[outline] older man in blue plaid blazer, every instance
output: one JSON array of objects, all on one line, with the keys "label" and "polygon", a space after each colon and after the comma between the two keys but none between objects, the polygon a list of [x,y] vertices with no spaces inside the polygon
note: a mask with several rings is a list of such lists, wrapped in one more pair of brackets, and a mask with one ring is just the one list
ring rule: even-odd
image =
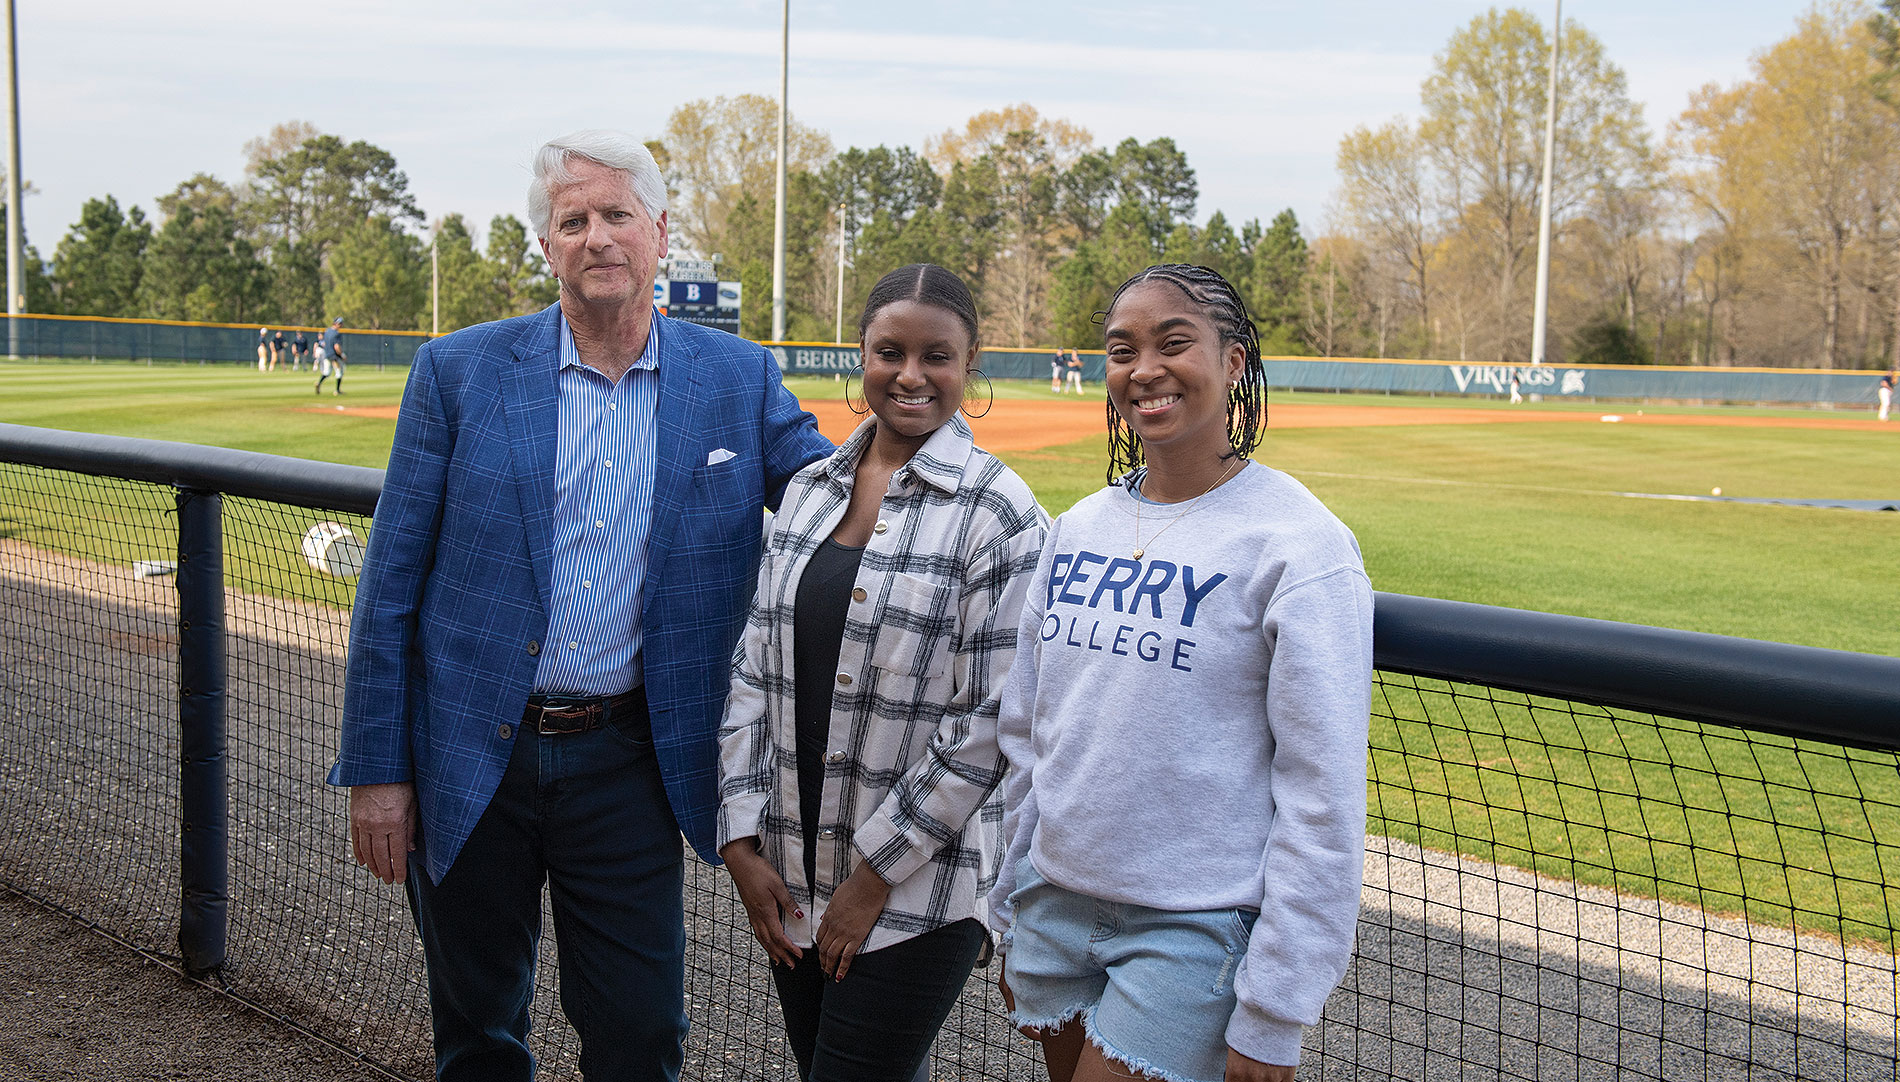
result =
[{"label": "older man in blue plaid blazer", "polygon": [[559,303],[538,314],[473,327],[422,346],[412,367],[352,620],[341,751],[329,781],[349,788],[354,855],[384,881],[405,883],[426,951],[439,1078],[529,1079],[534,1065],[525,1045],[544,882],[552,894],[564,1009],[582,1039],[581,1068],[590,1078],[677,1078],[684,1032],[681,832],[704,858],[715,861],[716,739],[732,654],[756,570],[762,507],[775,505],[792,473],[832,449],[781,383],[770,354],[733,336],[661,317],[651,306],[653,280],[667,244],[665,183],[641,142],[618,132],[579,132],[541,148],[528,206],[561,293]]}]

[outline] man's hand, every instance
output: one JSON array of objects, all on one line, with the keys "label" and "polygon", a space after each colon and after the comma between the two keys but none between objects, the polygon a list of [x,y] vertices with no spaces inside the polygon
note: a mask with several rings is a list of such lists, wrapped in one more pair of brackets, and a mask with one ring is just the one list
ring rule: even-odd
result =
[{"label": "man's hand", "polygon": [[1225,1078],[1230,1082],[1294,1082],[1297,1065],[1272,1065],[1253,1060],[1229,1048],[1225,1072]]},{"label": "man's hand", "polygon": [[415,828],[417,816],[417,802],[413,782],[356,785],[350,788],[349,806],[352,850],[356,862],[369,868],[374,875],[385,883],[400,884],[406,882],[407,854],[415,849]]},{"label": "man's hand", "polygon": [[891,888],[866,862],[860,862],[856,869],[835,892],[816,933],[816,941],[822,970],[837,982],[844,978],[854,957],[862,947],[888,900]]},{"label": "man's hand", "polygon": [[802,917],[802,911],[797,911],[783,877],[758,851],[756,836],[732,839],[720,850],[720,854],[740,896],[755,936],[773,962],[790,968],[802,955],[802,950],[791,942],[783,927],[783,913],[790,912]]}]

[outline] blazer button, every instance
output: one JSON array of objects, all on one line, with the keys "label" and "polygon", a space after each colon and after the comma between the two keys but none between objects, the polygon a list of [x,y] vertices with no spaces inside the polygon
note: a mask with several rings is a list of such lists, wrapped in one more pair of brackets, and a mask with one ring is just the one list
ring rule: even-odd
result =
[{"label": "blazer button", "polygon": [[537,656],[540,651],[540,644],[536,641],[531,640],[527,645],[526,652],[531,656]]},{"label": "blazer button", "polygon": [[877,534],[885,534],[888,530],[888,526],[887,522],[883,520],[879,520],[873,527],[873,532]]},{"label": "blazer button", "polygon": [[861,587],[854,587],[850,595],[854,601],[863,602],[867,597],[867,591]]},{"label": "blazer button", "polygon": [[837,677],[837,682],[843,686],[849,686],[852,682],[851,676],[847,673],[839,673]]},{"label": "blazer button", "polygon": [[841,763],[845,761],[846,757],[845,753],[841,751],[832,751],[826,757],[826,761],[830,763]]},{"label": "blazer button", "polygon": [[834,840],[837,836],[837,830],[830,828],[820,829],[817,836],[820,840]]},{"label": "blazer button", "polygon": [[504,723],[498,727],[498,735],[501,739],[506,740],[511,739],[513,732],[512,726]]}]

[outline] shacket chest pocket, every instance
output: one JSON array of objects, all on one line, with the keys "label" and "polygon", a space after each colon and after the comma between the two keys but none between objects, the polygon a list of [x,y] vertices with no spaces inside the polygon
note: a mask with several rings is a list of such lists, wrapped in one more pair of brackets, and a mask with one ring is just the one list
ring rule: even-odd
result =
[{"label": "shacket chest pocket", "polygon": [[[949,582],[894,571],[885,575],[861,575],[853,591],[853,618],[871,621],[876,631],[869,660],[873,666],[891,674],[928,682],[948,672],[955,627],[954,600]],[[865,605],[867,611],[854,611]]]}]

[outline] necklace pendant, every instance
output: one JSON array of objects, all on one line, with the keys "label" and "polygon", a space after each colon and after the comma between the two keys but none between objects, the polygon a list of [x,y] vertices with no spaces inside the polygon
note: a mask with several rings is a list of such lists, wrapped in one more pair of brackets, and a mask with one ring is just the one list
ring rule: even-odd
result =
[{"label": "necklace pendant", "polygon": [[1132,558],[1139,560],[1144,556],[1145,549],[1141,548],[1135,548],[1132,553]]}]

